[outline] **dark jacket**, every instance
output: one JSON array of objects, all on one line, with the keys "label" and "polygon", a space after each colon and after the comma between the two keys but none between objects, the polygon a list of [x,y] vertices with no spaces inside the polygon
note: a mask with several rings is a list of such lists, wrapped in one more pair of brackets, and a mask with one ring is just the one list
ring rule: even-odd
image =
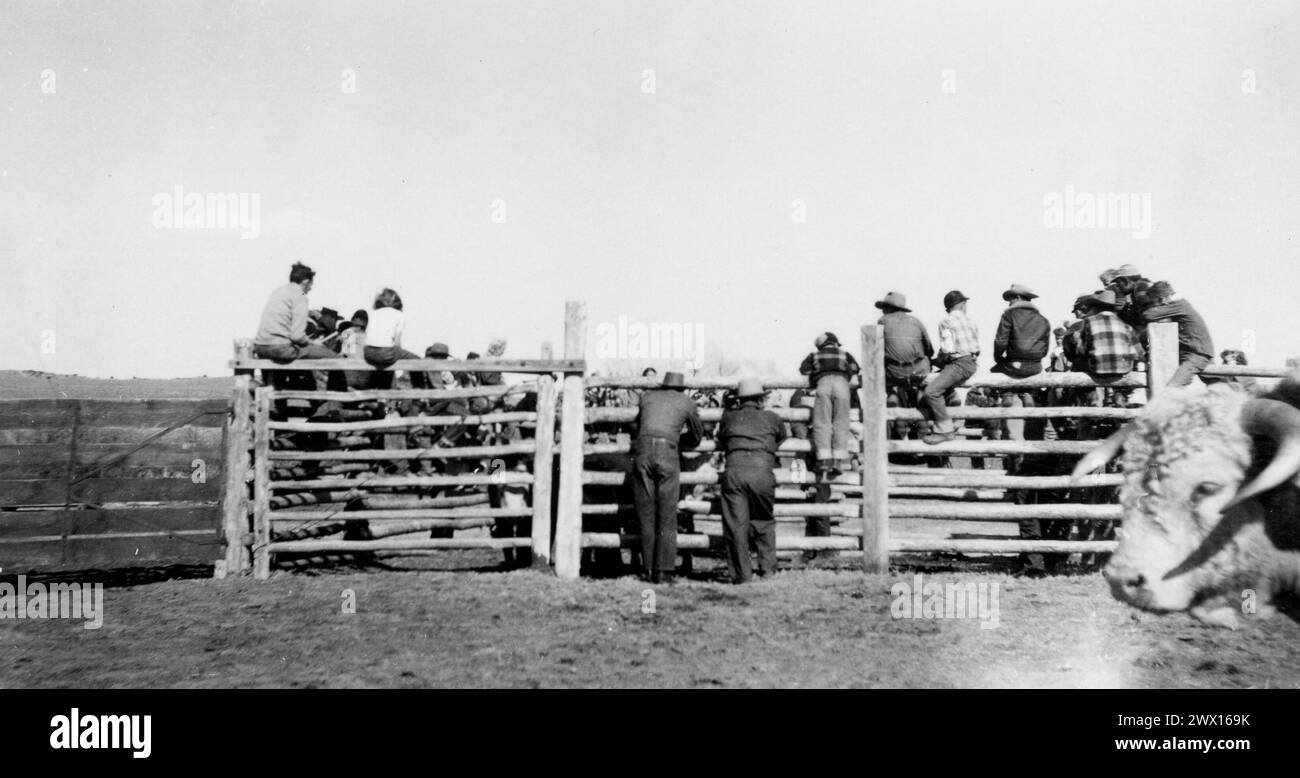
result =
[{"label": "dark jacket", "polygon": [[786,437],[784,424],[774,412],[760,408],[757,402],[747,401],[738,408],[723,413],[717,434],[718,443],[729,456],[741,452],[771,455],[771,466],[775,466],[777,448]]},{"label": "dark jacket", "polygon": [[668,389],[651,389],[642,394],[638,419],[638,437],[656,437],[666,439],[678,443],[686,426],[686,447],[693,448],[699,445],[704,435],[704,429],[694,402],[684,392]]},{"label": "dark jacket", "polygon": [[[1037,374],[1041,371],[1043,358],[1047,356],[1051,339],[1051,324],[1029,301],[1016,301],[1003,312],[995,337],[994,346],[995,371],[1021,377]],[[1017,366],[1011,363],[1022,363]]]},{"label": "dark jacket", "polygon": [[1185,300],[1178,299],[1169,301],[1146,309],[1143,314],[1146,323],[1175,321],[1178,325],[1180,360],[1192,353],[1213,359],[1215,350],[1207,325],[1198,312]]}]

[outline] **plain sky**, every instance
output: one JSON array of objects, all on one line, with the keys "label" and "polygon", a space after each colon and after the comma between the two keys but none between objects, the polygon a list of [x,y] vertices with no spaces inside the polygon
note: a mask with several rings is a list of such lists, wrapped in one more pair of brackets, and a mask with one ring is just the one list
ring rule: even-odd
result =
[{"label": "plain sky", "polygon": [[[1275,365],[1300,352],[1295,311],[1300,204],[1300,4],[1283,2],[617,2],[419,2],[4,2],[0,11],[0,306],[8,323],[0,367],[120,378],[225,374],[233,338],[252,336],[265,297],[299,260],[319,271],[311,303],[351,312],[390,284],[406,299],[408,349],[445,340],[457,356],[504,336],[514,357],[536,356],[543,340],[563,343],[564,301],[586,300],[591,328],[618,320],[700,324],[709,350],[791,374],[819,331],[831,328],[851,343],[886,291],[901,291],[933,333],[948,289],[965,291],[988,351],[1007,284],[1029,284],[1055,325],[1105,268],[1133,262],[1150,278],[1168,280],[1207,318],[1219,349],[1254,343],[1256,363]],[[236,230],[154,228],[153,197],[180,185],[187,192],[258,193],[261,235],[245,241]],[[1043,198],[1069,187],[1080,193],[1149,193],[1153,213],[1149,239],[1118,229],[1048,229]]]}]

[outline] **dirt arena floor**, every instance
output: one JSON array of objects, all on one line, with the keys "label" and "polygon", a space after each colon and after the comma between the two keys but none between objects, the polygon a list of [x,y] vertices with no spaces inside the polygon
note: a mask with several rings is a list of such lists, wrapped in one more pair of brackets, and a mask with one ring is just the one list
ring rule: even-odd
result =
[{"label": "dirt arena floor", "polygon": [[[653,588],[631,577],[562,581],[538,571],[495,571],[496,557],[486,551],[441,556],[437,564],[458,569],[428,569],[428,558],[400,558],[276,575],[269,581],[207,579],[204,569],[138,571],[108,579],[103,628],[85,631],[80,622],[0,620],[0,687],[987,687],[1175,688],[1300,686],[1300,623],[1293,608],[1269,621],[1247,620],[1238,632],[1202,627],[1185,616],[1159,616],[1135,611],[1114,601],[1095,571],[1030,580],[1007,574],[1005,560],[919,560],[883,576],[863,576],[852,559],[789,561],[777,576],[741,587],[723,583],[715,560],[700,560],[692,580]],[[891,615],[892,585],[913,582],[919,572],[925,582],[998,585],[998,620],[898,618]],[[355,594],[355,613],[344,613],[347,596]]]}]

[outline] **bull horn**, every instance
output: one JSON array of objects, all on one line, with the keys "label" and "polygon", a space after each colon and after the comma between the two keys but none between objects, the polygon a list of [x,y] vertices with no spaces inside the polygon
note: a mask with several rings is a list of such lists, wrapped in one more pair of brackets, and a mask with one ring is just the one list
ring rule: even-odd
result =
[{"label": "bull horn", "polygon": [[1248,401],[1243,408],[1241,421],[1244,431],[1253,436],[1267,437],[1277,443],[1277,450],[1272,460],[1251,482],[1240,488],[1232,500],[1225,506],[1224,510],[1235,506],[1250,498],[1267,491],[1287,481],[1300,472],[1300,410],[1289,404],[1278,400],[1260,398]]},{"label": "bull horn", "polygon": [[1070,483],[1076,485],[1082,482],[1083,477],[1102,468],[1118,455],[1130,430],[1130,425],[1126,425],[1111,435],[1098,446],[1082,457],[1072,472]]}]

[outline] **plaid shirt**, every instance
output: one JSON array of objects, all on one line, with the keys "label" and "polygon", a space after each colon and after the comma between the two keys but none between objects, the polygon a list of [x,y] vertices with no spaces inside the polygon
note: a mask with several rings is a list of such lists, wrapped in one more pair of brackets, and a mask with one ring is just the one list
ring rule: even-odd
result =
[{"label": "plaid shirt", "polygon": [[1073,346],[1074,355],[1067,354],[1076,368],[1094,375],[1113,376],[1132,372],[1137,355],[1134,330],[1113,312],[1103,311],[1084,319],[1076,338],[1066,340],[1067,349]]},{"label": "plaid shirt", "polygon": [[955,310],[950,312],[938,325],[940,344],[939,351],[951,358],[975,355],[980,353],[978,328],[962,311]]},{"label": "plaid shirt", "polygon": [[800,374],[809,375],[810,386],[815,386],[822,375],[837,373],[843,375],[846,379],[850,379],[860,372],[860,367],[853,355],[839,346],[827,345],[818,350],[807,355],[800,366]]}]

